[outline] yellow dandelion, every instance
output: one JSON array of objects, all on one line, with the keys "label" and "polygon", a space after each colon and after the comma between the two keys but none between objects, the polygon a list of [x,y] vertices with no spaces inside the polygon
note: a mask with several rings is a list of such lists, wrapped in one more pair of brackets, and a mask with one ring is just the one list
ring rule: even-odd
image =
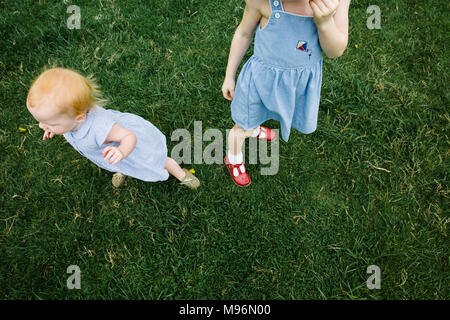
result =
[{"label": "yellow dandelion", "polygon": [[19,131],[22,132],[26,132],[27,130],[25,128],[19,127]]},{"label": "yellow dandelion", "polygon": [[189,170],[190,173],[195,174],[195,170],[193,168]]},{"label": "yellow dandelion", "polygon": [[356,44],[355,43],[354,48],[358,48],[358,44]]}]

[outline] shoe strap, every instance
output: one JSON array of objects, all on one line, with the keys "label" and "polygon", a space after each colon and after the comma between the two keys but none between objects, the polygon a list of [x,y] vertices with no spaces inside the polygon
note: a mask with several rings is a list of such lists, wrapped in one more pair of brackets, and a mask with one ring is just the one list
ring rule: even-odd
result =
[{"label": "shoe strap", "polygon": [[[233,169],[233,176],[237,177],[238,176],[242,173],[242,174],[246,172],[246,170],[243,162],[239,164],[231,164],[231,165]],[[239,174],[236,174],[236,170],[237,172]]]}]

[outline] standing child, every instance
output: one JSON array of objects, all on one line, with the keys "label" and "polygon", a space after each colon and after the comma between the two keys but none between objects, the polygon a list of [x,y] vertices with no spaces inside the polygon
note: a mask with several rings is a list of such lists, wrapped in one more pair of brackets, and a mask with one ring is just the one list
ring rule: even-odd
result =
[{"label": "standing child", "polygon": [[[246,137],[253,137],[270,141],[276,138],[273,130],[259,125],[270,119],[279,120],[283,139],[287,142],[292,126],[306,135],[316,130],[322,78],[322,50],[329,58],[340,57],[347,46],[348,36],[348,13],[350,0],[247,0],[242,20],[235,33],[231,45],[225,80],[222,87],[223,96],[232,102],[231,106],[232,118],[235,124],[228,136],[228,149],[225,162],[235,183],[240,186],[246,186],[251,182],[243,163],[242,147]],[[252,40],[255,29],[254,54],[243,66],[236,85],[235,80],[237,69]]]},{"label": "standing child", "polygon": [[71,70],[60,68],[55,68],[43,72],[33,83],[29,91],[27,99],[27,109],[39,123],[39,127],[44,130],[43,140],[62,134],[67,141],[82,155],[100,167],[115,173],[112,182],[115,187],[119,186],[124,180],[126,176],[131,176],[144,181],[160,181],[168,179],[169,173],[176,177],[182,184],[195,190],[201,182],[186,169],[181,168],[175,161],[167,156],[166,138],[153,124],[136,115],[102,108],[98,105],[101,101],[97,87],[92,81]]}]

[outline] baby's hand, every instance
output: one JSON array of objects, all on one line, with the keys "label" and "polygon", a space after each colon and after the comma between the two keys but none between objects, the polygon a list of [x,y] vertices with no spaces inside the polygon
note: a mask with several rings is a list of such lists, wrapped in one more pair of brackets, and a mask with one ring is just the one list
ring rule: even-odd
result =
[{"label": "baby's hand", "polygon": [[225,99],[230,100],[230,101],[233,100],[235,89],[235,80],[228,78],[227,77],[224,81],[222,88],[222,92]]},{"label": "baby's hand", "polygon": [[335,12],[339,5],[339,0],[309,0],[309,4],[313,11],[314,15],[314,20],[317,26],[321,25],[330,21],[332,17],[332,14]]},{"label": "baby's hand", "polygon": [[55,134],[49,131],[45,130],[43,137],[43,140],[49,139],[54,137],[55,135]]},{"label": "baby's hand", "polygon": [[111,165],[115,165],[124,158],[124,157],[121,151],[116,147],[108,146],[103,150],[103,154],[104,160],[108,162]]}]

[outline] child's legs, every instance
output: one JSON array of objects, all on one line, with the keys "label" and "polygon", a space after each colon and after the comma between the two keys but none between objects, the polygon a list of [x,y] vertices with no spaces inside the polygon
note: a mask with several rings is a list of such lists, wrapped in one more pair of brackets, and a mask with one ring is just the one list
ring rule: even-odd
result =
[{"label": "child's legs", "polygon": [[246,138],[250,137],[255,134],[254,133],[257,128],[248,130],[244,130],[243,128],[236,124],[235,125],[230,131],[228,137],[228,150],[231,154],[236,155],[238,155],[242,150],[243,144]]},{"label": "child's legs", "polygon": [[172,175],[180,181],[184,178],[185,174],[185,173],[181,167],[180,167],[176,161],[169,157],[168,157],[166,162],[165,169]]}]

